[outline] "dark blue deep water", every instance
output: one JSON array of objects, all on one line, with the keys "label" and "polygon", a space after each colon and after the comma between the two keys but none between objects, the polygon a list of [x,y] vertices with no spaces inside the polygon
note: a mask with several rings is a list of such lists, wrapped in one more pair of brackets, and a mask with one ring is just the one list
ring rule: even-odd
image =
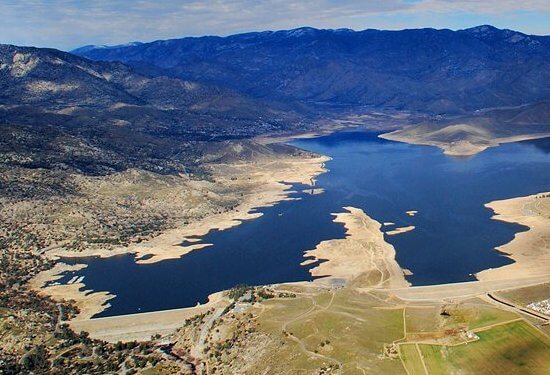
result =
[{"label": "dark blue deep water", "polygon": [[[327,165],[331,172],[319,176],[317,186],[326,189],[321,195],[293,194],[302,200],[281,202],[275,206],[259,210],[264,216],[225,231],[212,231],[202,240],[215,246],[193,252],[177,260],[169,260],[149,265],[137,265],[131,255],[108,258],[65,259],[71,263],[88,263],[88,268],[66,275],[60,282],[67,282],[73,275],[85,276],[86,287],[98,291],[109,291],[118,296],[109,302],[113,305],[98,316],[108,316],[192,306],[205,302],[209,294],[240,284],[264,284],[289,281],[311,280],[308,270],[316,264],[302,268],[303,252],[313,248],[322,240],[344,237],[343,227],[332,222],[331,212],[343,212],[343,205],[363,208],[368,215],[381,222],[395,222],[397,226],[415,225],[415,230],[386,238],[396,247],[398,264],[414,272],[408,279],[414,286],[474,280],[472,274],[484,269],[506,265],[511,261],[493,249],[511,240],[515,233],[527,229],[522,226],[491,220],[492,211],[484,207],[484,203],[550,190],[550,157],[545,143],[534,141],[509,144],[487,150],[471,158],[446,157],[438,148],[411,145],[379,139],[376,134],[357,131],[337,133],[320,138],[294,141],[293,145],[333,157]],[[408,210],[420,211],[414,218],[404,214]]]}]

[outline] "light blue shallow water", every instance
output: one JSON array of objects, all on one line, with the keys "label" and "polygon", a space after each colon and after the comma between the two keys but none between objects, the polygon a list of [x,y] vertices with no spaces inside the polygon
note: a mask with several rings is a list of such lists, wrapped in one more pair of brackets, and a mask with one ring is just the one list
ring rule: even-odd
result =
[{"label": "light blue shallow water", "polygon": [[[344,237],[342,225],[333,223],[331,213],[343,211],[342,206],[362,207],[368,215],[381,222],[395,222],[397,226],[415,225],[415,230],[386,238],[396,247],[398,264],[414,273],[407,279],[415,285],[425,285],[473,280],[472,274],[481,270],[510,263],[509,259],[496,252],[494,248],[511,240],[515,233],[527,229],[518,225],[491,220],[492,212],[483,205],[497,199],[505,199],[550,190],[550,155],[538,142],[521,142],[493,148],[467,159],[447,157],[437,148],[404,144],[380,139],[375,134],[366,132],[342,132],[319,138],[294,141],[293,145],[333,157],[327,166],[331,171],[318,177],[317,186],[326,189],[321,195],[294,194],[302,200],[282,202],[273,207],[260,209],[264,216],[225,231],[214,231],[203,237],[203,241],[214,246],[193,252],[177,260],[169,260],[149,265],[137,265],[131,255],[100,259],[94,258],[67,260],[76,263],[87,262],[88,268],[66,275],[60,282],[65,282],[75,275],[84,276],[87,287],[96,290],[107,290],[117,295],[111,307],[98,316],[107,316],[191,306],[204,302],[210,293],[229,288],[237,284],[264,284],[289,281],[310,280],[309,269],[317,264],[302,267],[303,252],[313,248],[322,240]],[[404,214],[408,210],[420,211],[414,218]]]}]

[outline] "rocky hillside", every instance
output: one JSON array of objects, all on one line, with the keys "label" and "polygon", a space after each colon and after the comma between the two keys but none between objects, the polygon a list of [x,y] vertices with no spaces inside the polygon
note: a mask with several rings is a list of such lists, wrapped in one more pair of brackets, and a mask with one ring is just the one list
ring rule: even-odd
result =
[{"label": "rocky hillside", "polygon": [[95,62],[67,53],[55,50],[0,45],[0,123],[2,127],[0,142],[0,163],[34,168],[67,168],[90,174],[104,174],[132,167],[163,173],[180,172],[193,167],[202,152],[201,142],[224,139],[243,138],[266,132],[274,132],[297,126],[302,118],[287,106],[248,97],[233,90],[176,78],[154,77],[136,73],[133,69],[119,62]]},{"label": "rocky hillside", "polygon": [[[0,45],[0,250],[0,306],[5,307],[13,297],[30,291],[17,289],[39,271],[53,265],[43,254],[55,247],[76,251],[93,249],[109,251],[114,248],[149,239],[166,230],[213,215],[235,209],[250,192],[264,187],[243,173],[238,180],[233,169],[221,174],[215,166],[236,160],[249,161],[251,167],[240,166],[246,172],[259,166],[255,162],[263,156],[268,167],[273,157],[290,161],[305,156],[292,147],[260,145],[247,138],[259,134],[299,128],[304,118],[288,106],[248,97],[233,90],[176,78],[146,76],[119,62],[96,62],[57,50]],[[23,353],[11,353],[14,345],[0,345],[0,374],[6,357],[15,358]],[[18,309],[18,321],[24,321],[28,313]],[[24,330],[28,336],[37,336],[37,332]]]},{"label": "rocky hillside", "polygon": [[489,26],[481,26],[460,31],[425,29],[394,31],[366,30],[356,32],[348,29],[322,30],[303,28],[286,31],[250,33],[223,37],[186,38],[115,47],[87,46],[72,52],[94,60],[119,61],[126,63],[143,72],[206,82],[238,90],[258,98],[352,105],[370,105],[424,111],[435,113],[458,113],[490,107],[513,106],[544,100],[550,98],[550,37],[527,35],[509,30],[502,30]]}]

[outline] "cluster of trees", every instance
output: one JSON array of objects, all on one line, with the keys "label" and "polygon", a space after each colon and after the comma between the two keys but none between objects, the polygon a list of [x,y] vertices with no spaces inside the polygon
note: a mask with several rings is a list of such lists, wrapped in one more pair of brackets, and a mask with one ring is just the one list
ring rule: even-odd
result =
[{"label": "cluster of trees", "polygon": [[143,368],[149,365],[155,366],[160,360],[160,356],[154,353],[152,342],[133,342],[111,344],[98,340],[92,340],[87,332],[75,333],[65,323],[58,326],[54,333],[55,345],[37,345],[31,348],[18,360],[16,358],[0,361],[0,374],[4,375],[25,373],[46,374],[89,373],[116,373],[120,368],[121,364],[125,363],[129,373],[135,373],[137,368]]},{"label": "cluster of trees", "polygon": [[23,370],[30,371],[42,370],[50,368],[50,363],[48,359],[48,354],[43,344],[35,347],[30,351],[25,354],[21,359],[21,366]]},{"label": "cluster of trees", "polygon": [[217,370],[226,368],[219,373],[229,372],[228,365],[230,368],[234,358],[242,353],[241,348],[252,344],[255,340],[250,336],[256,332],[256,327],[250,324],[252,316],[250,313],[246,322],[239,322],[235,328],[235,331],[227,339],[217,342],[210,343],[210,346],[205,347],[205,353],[207,354],[210,364],[211,369],[217,369],[212,373],[217,373]]},{"label": "cluster of trees", "polygon": [[234,287],[228,291],[228,297],[236,301],[237,300],[244,296],[248,291],[252,292],[254,289],[254,287],[244,284],[239,284]]},{"label": "cluster of trees", "polygon": [[256,302],[263,299],[269,299],[277,297],[280,298],[295,298],[296,296],[294,293],[280,292],[278,294],[270,290],[265,287],[255,287],[244,284],[239,284],[228,291],[228,297],[236,301],[242,298],[248,291],[251,294],[250,299],[245,302]]}]

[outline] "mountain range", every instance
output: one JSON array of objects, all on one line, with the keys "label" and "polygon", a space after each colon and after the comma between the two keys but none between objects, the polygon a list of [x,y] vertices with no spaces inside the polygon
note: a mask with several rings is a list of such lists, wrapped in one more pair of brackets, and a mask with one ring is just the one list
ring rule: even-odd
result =
[{"label": "mountain range", "polygon": [[[315,251],[328,243],[331,251],[343,249],[346,253],[335,263],[345,277],[324,278],[319,286],[267,288],[239,285],[198,307],[174,315],[177,324],[162,322],[176,333],[171,334],[160,327],[107,327],[99,336],[118,343],[97,340],[87,318],[102,310],[120,288],[82,286],[81,264],[58,262],[59,256],[127,254],[113,263],[123,286],[143,294],[157,289],[141,289],[127,262],[147,263],[175,258],[193,249],[189,264],[213,280],[225,260],[247,256],[245,251],[228,252],[210,267],[191,258],[202,257],[203,234],[213,234],[263,214],[255,208],[273,205],[282,200],[304,198],[300,209],[311,207],[304,195],[322,193],[324,189],[291,182],[313,183],[328,159],[283,143],[293,134],[331,131],[339,127],[363,126],[388,139],[440,147],[449,155],[468,156],[501,143],[531,139],[531,145],[550,153],[550,37],[527,35],[486,25],[460,31],[425,29],[397,31],[299,28],[294,30],[258,32],[222,37],[211,36],[109,46],[87,46],[71,51],[0,44],[0,305],[1,309],[0,374],[152,372],[289,373],[291,367],[322,374],[368,369],[373,373],[406,371],[410,361],[401,356],[405,305],[397,309],[395,290],[387,295],[387,304],[373,293],[359,299],[358,286],[407,285],[386,236],[415,227],[387,228],[361,211],[334,222],[346,224],[337,239],[320,242]],[[505,344],[471,341],[482,328],[478,318],[488,316],[487,328],[504,327],[490,316],[508,320],[508,311],[471,310],[472,294],[463,300],[433,302],[422,316],[414,312],[414,325],[425,327],[423,319],[440,330],[424,337],[450,343],[464,342],[497,358],[495,371],[516,362],[519,370],[544,369],[543,352],[531,338],[512,353],[510,329],[505,329]],[[478,167],[484,163],[445,162],[404,173],[414,184],[428,177],[427,192],[445,196],[458,179],[441,182],[432,169],[454,169],[457,179],[467,175],[488,179],[501,194],[498,176],[509,174],[508,162],[518,155],[505,149],[498,158],[486,154],[500,174]],[[276,222],[267,215],[245,227],[234,239],[248,241],[255,252],[263,244],[249,234],[264,225],[274,230],[259,235],[279,243],[294,216],[280,205]],[[299,330],[308,333],[311,327],[323,341],[303,341],[285,328],[272,330],[274,320],[292,322],[300,308],[322,318]],[[356,271],[344,257],[357,249],[371,253]],[[343,341],[358,350],[348,351],[333,333],[347,326],[358,333]],[[328,216],[304,224],[305,236],[329,224]],[[268,310],[233,308],[243,302],[261,303],[271,298]],[[380,155],[364,159],[367,168],[400,148],[388,147]],[[335,190],[323,199],[332,206],[353,196],[353,186],[340,190],[348,194],[331,203]],[[306,254],[305,266],[314,267],[335,262]],[[519,177],[544,169],[537,152],[525,172]],[[488,371],[486,356],[477,353],[478,362],[469,371]],[[173,291],[180,300],[181,288],[145,279],[146,283]],[[539,235],[538,213],[530,209],[534,235]],[[163,263],[161,272],[187,272],[170,266],[183,263]],[[405,170],[392,168],[396,158],[379,182]],[[421,150],[414,163],[437,160]],[[221,283],[204,285],[222,290],[232,286],[222,278]],[[533,198],[532,208],[542,207],[545,193]],[[322,146],[330,156],[338,136]],[[521,270],[518,277],[532,273],[529,264],[538,262],[536,257]],[[278,259],[253,260],[237,270]],[[331,298],[321,315],[314,305]],[[349,174],[361,173],[354,163],[348,163]],[[312,214],[320,216],[328,206],[322,203]],[[99,277],[109,278],[108,268],[99,267]],[[453,221],[470,218],[460,209]],[[390,204],[404,204],[412,192]],[[421,212],[420,224],[434,211]],[[299,246],[310,242],[289,236]],[[448,296],[449,287],[442,286],[441,298]],[[414,348],[425,368],[423,357],[417,344]],[[516,188],[528,188],[526,181],[518,181]],[[511,315],[506,324],[521,323]],[[289,252],[282,251],[276,257],[283,259]],[[368,186],[356,194],[369,193]]]},{"label": "mountain range", "polygon": [[454,142],[462,137],[485,143],[492,138],[545,134],[550,124],[550,37],[528,35],[487,25],[459,31],[427,29],[394,31],[298,28],[294,30],[257,32],[223,37],[208,36],[112,46],[85,46],[69,53],[52,49],[0,45],[0,121],[3,135],[0,139],[0,161],[3,166],[67,169],[88,174],[107,174],[133,167],[161,173],[178,173],[198,168],[210,141],[247,138],[262,134],[314,130],[319,120],[368,111],[407,111],[428,120],[400,132],[400,140],[421,139],[423,133],[430,133],[430,142]]},{"label": "mountain range", "polygon": [[143,73],[155,76],[168,76],[208,83],[237,90],[252,97],[323,104],[355,106],[362,105],[440,113],[461,113],[490,107],[515,106],[550,98],[550,37],[529,35],[486,25],[458,31],[427,29],[392,31],[373,30],[355,31],[347,29],[325,30],[302,28],[292,30],[257,32],[221,37],[212,36],[166,40],[111,47],[89,45],[71,52],[93,60],[122,62]]}]

